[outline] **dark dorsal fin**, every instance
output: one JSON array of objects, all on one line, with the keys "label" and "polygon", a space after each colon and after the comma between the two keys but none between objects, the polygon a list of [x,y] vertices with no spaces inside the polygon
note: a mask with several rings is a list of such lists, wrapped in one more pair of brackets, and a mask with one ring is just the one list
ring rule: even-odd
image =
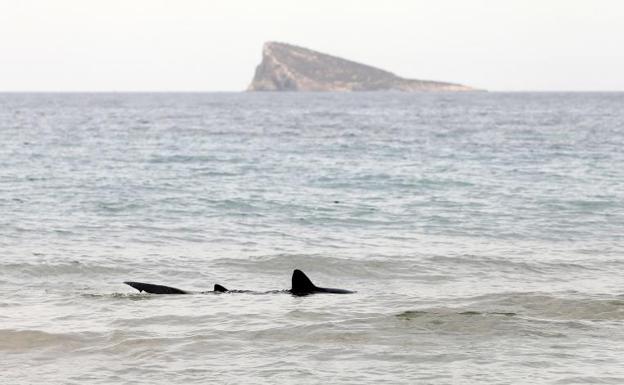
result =
[{"label": "dark dorsal fin", "polygon": [[124,283],[136,289],[140,292],[145,292],[155,294],[187,294],[187,292],[183,290],[171,287],[146,283],[136,282],[132,282],[128,281]]},{"label": "dark dorsal fin", "polygon": [[228,289],[221,285],[217,284],[215,284],[214,287],[214,292],[228,292]]},{"label": "dark dorsal fin", "polygon": [[317,288],[307,276],[300,270],[297,269],[293,271],[291,292],[294,294],[306,294],[314,292]]}]

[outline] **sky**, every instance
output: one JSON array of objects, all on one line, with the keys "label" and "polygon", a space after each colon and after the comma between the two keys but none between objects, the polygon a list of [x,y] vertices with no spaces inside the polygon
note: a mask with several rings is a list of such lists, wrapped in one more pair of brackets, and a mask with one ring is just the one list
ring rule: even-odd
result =
[{"label": "sky", "polygon": [[0,0],[0,91],[238,91],[246,89],[261,58],[262,44],[266,41],[287,42],[378,67],[408,78],[455,82],[493,91],[620,91],[624,90],[624,0],[387,0],[383,1],[355,0],[249,0]]}]

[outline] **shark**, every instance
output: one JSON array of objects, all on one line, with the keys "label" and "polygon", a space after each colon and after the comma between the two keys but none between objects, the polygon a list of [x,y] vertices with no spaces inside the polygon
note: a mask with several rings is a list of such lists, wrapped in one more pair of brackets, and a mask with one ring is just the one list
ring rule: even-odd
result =
[{"label": "shark", "polygon": [[[350,290],[335,288],[329,288],[316,286],[305,273],[298,269],[294,269],[291,280],[291,288],[287,290],[276,290],[262,293],[288,293],[297,296],[304,296],[319,293],[342,294],[350,294],[355,292]],[[260,293],[249,290],[230,290],[219,284],[215,284],[212,291],[190,291],[168,286],[132,281],[125,281],[124,284],[128,285],[139,291],[154,294],[183,294],[238,293]]]}]

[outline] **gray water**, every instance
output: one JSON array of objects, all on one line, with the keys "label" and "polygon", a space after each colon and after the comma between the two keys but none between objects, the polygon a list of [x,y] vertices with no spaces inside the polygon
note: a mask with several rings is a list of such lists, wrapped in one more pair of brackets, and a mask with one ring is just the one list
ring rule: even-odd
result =
[{"label": "gray water", "polygon": [[[0,94],[0,384],[9,384],[530,384],[624,384],[624,94],[577,93],[357,94],[223,94]],[[129,280],[157,283],[193,290],[210,290],[216,282],[229,288],[261,291],[288,289],[293,268],[303,269],[317,285],[357,290],[356,294],[295,297],[288,294],[207,294],[171,296],[140,294],[121,282]]]}]

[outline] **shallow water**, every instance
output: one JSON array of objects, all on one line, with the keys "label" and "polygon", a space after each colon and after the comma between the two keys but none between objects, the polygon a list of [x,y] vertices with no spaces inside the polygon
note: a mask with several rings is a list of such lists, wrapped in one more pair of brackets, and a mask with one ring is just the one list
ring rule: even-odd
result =
[{"label": "shallow water", "polygon": [[[0,94],[0,384],[52,383],[77,384],[309,383],[550,384],[624,384],[624,290],[621,277],[624,257],[624,93],[329,94]],[[131,280],[166,284],[189,290],[210,290],[216,282],[232,289],[287,290],[294,268],[303,269],[317,285],[357,290],[357,294],[299,296],[243,293],[166,296],[139,294],[121,282]]]}]

